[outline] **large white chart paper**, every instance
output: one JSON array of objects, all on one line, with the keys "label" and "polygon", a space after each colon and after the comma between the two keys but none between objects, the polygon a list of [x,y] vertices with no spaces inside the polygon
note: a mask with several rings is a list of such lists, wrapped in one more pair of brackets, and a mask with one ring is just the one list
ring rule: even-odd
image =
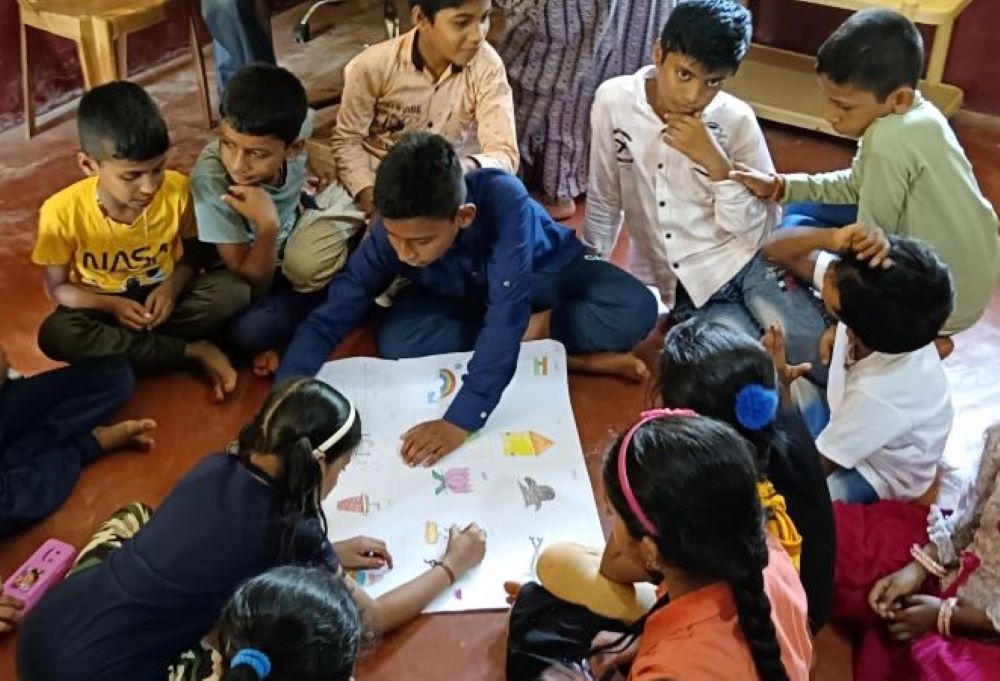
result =
[{"label": "large white chart paper", "polygon": [[434,601],[425,612],[457,611],[506,608],[503,581],[531,579],[539,552],[552,543],[566,540],[600,547],[604,540],[569,400],[565,352],[561,344],[549,340],[522,344],[516,374],[485,428],[474,435],[461,448],[429,468],[408,468],[399,454],[401,434],[417,423],[441,417],[459,389],[471,353],[459,353],[400,361],[354,358],[327,363],[317,375],[354,401],[362,420],[363,442],[324,505],[333,540],[364,534],[385,540],[394,559],[395,569],[356,573],[355,578],[369,594],[377,597],[428,569],[425,562],[443,555],[450,526],[477,522],[488,531],[486,561]]}]

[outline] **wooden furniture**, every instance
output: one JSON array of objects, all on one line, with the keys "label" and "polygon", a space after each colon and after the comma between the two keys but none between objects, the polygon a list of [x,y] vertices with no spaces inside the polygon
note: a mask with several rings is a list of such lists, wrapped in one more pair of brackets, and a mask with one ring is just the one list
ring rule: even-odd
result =
[{"label": "wooden furniture", "polygon": [[189,29],[189,42],[203,117],[208,128],[212,125],[211,107],[204,59],[195,26],[195,19],[198,9],[195,0],[19,0],[22,84],[27,138],[31,138],[36,132],[34,79],[29,61],[28,32],[29,27],[74,40],[77,45],[80,64],[86,89],[127,76],[127,34],[164,22],[179,11],[186,13]]},{"label": "wooden furniture", "polygon": [[[753,43],[738,73],[726,86],[727,91],[751,104],[762,118],[799,127],[836,135],[823,116],[825,102],[815,80],[815,58],[810,56]],[[878,7],[895,10],[917,23],[935,26],[936,30],[929,57],[926,79],[920,83],[921,92],[947,116],[953,115],[962,106],[963,90],[942,81],[955,20],[972,0],[796,0],[805,3],[855,11],[867,8]]]}]

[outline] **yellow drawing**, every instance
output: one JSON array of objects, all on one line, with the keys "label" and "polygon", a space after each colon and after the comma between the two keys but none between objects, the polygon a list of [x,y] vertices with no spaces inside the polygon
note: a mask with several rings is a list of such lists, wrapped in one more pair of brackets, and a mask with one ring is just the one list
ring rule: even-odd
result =
[{"label": "yellow drawing", "polygon": [[504,455],[525,457],[532,456],[538,456],[553,446],[553,441],[534,431],[518,431],[514,432],[505,432],[501,435]]},{"label": "yellow drawing", "polygon": [[436,544],[439,538],[439,527],[437,523],[432,521],[427,521],[425,524],[425,539],[426,543],[432,545]]}]

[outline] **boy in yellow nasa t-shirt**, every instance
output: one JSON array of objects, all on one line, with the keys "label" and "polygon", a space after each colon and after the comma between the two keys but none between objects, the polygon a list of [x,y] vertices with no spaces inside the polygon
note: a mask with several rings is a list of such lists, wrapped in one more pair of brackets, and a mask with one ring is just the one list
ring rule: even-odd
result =
[{"label": "boy in yellow nasa t-shirt", "polygon": [[[77,159],[88,176],[50,197],[40,209],[38,238],[31,259],[43,267],[46,289],[58,307],[42,324],[38,340],[41,350],[52,359],[74,363],[101,356],[122,355],[140,372],[179,368],[193,360],[213,381],[215,398],[221,399],[235,388],[236,374],[224,353],[204,339],[249,302],[250,287],[224,270],[199,275],[193,255],[197,243],[193,209],[186,176],[164,168],[170,135],[155,103],[140,86],[127,82],[115,82],[92,89],[81,100],[78,117],[81,150]],[[188,238],[191,248],[184,252]]]}]

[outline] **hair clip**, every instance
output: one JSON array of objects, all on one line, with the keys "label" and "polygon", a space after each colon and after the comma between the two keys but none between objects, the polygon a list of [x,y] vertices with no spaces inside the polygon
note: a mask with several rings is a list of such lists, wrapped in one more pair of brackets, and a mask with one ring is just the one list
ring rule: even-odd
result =
[{"label": "hair clip", "polygon": [[259,679],[266,679],[269,675],[271,671],[271,663],[269,658],[266,654],[259,650],[251,648],[244,648],[237,652],[230,661],[230,668],[242,665],[250,666],[254,671]]},{"label": "hair clip", "polygon": [[779,403],[778,390],[758,384],[749,384],[741,389],[737,394],[735,400],[735,412],[736,418],[740,425],[751,431],[759,431],[773,422],[777,414]]}]

